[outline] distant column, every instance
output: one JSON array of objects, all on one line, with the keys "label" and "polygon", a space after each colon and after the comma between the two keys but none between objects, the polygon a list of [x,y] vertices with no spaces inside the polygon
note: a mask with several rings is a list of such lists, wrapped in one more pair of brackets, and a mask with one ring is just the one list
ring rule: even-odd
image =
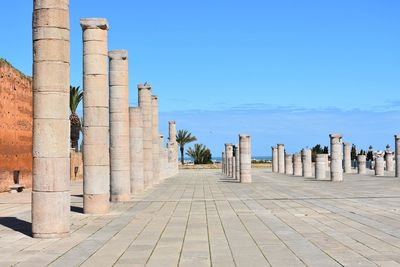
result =
[{"label": "distant column", "polygon": [[301,154],[299,153],[295,153],[293,156],[294,175],[297,176],[302,176],[303,174],[302,163]]},{"label": "distant column", "polygon": [[279,144],[277,145],[278,151],[278,172],[283,174],[284,172],[285,174],[285,149],[284,144]]},{"label": "distant column", "polygon": [[158,97],[154,95],[152,97],[152,134],[153,140],[152,138],[153,144],[153,184],[155,184],[159,183],[160,177],[160,171],[159,144],[159,137],[158,116]]},{"label": "distant column", "polygon": [[344,168],[344,173],[350,173],[352,172],[351,159],[351,149],[352,143],[346,142],[342,144],[344,145],[343,146]]},{"label": "distant column", "polygon": [[240,148],[238,143],[236,146],[236,153],[235,162],[236,160],[235,167],[236,167],[235,172],[236,172],[235,179],[239,181],[240,181]]},{"label": "distant column", "polygon": [[395,177],[400,177],[400,135],[396,135],[394,136],[395,138]]},{"label": "distant column", "polygon": [[232,178],[235,179],[236,179],[236,158],[235,154],[232,158]]},{"label": "distant column", "polygon": [[227,166],[227,175],[228,177],[232,177],[232,166],[233,150],[233,145],[231,144],[226,144],[226,150]]},{"label": "distant column", "polygon": [[289,175],[293,175],[293,155],[289,154],[286,154],[285,157],[285,174]]},{"label": "distant column", "polygon": [[378,176],[384,176],[384,158],[380,155],[375,158],[375,175]]},{"label": "distant column", "polygon": [[318,154],[316,155],[315,170],[315,176],[317,180],[326,180],[326,158],[325,154]]},{"label": "distant column", "polygon": [[33,170],[32,207],[31,211],[32,219],[32,233],[34,238],[61,238],[69,235],[70,225],[70,173],[69,144],[70,138],[69,127],[70,123],[69,119],[70,49],[69,1],[47,0],[34,0],[33,5],[33,20],[32,24],[33,40],[33,126]]},{"label": "distant column", "polygon": [[130,131],[130,183],[131,193],[133,194],[141,192],[144,190],[144,177],[143,146],[143,120],[141,108],[137,107],[132,107],[129,109]]},{"label": "distant column", "polygon": [[225,173],[225,152],[222,152],[221,159],[221,161],[222,165],[221,163],[222,167],[221,165],[222,171],[222,173]]},{"label": "distant column", "polygon": [[109,55],[110,95],[110,159],[111,181],[111,185],[110,189],[111,193],[111,201],[117,202],[130,200],[130,191],[131,187],[130,182],[130,169],[129,124],[129,99],[128,66],[128,52],[124,50],[109,51]]},{"label": "distant column", "polygon": [[312,154],[310,149],[303,149],[302,152],[302,163],[303,173],[303,177],[312,177],[312,158],[311,160]]},{"label": "distant column", "polygon": [[227,156],[228,144],[224,144],[224,150],[225,148],[224,153],[225,157],[224,170],[224,174],[227,175],[228,175],[228,158]]},{"label": "distant column", "polygon": [[169,151],[168,153],[170,154],[168,157],[169,160],[172,166],[172,174],[175,175],[178,171],[178,146],[176,140],[176,133],[177,135],[176,126],[176,122],[174,121],[170,121],[168,122],[169,126],[169,135],[168,139],[169,139],[168,145]]},{"label": "distant column", "polygon": [[357,158],[358,174],[366,174],[366,155],[358,155]]},{"label": "distant column", "polygon": [[278,171],[278,148],[275,146],[270,147],[272,148],[272,172],[277,173]]},{"label": "distant column", "polygon": [[139,107],[141,108],[143,121],[143,157],[144,179],[144,188],[147,189],[153,185],[153,147],[152,124],[152,96],[151,85],[147,84],[142,85],[140,83],[138,86],[138,93]]},{"label": "distant column", "polygon": [[342,181],[343,179],[343,169],[342,164],[343,156],[343,152],[342,135],[340,134],[332,134],[330,135],[331,155],[331,169],[330,167],[331,175],[331,180],[334,181]]},{"label": "distant column", "polygon": [[240,174],[241,182],[244,183],[251,183],[252,181],[251,166],[251,143],[250,136],[245,134],[240,134],[239,136],[240,164]]},{"label": "distant column", "polygon": [[393,172],[394,170],[394,154],[392,153],[387,153],[385,154],[386,162],[386,170],[389,172]]},{"label": "distant column", "polygon": [[326,170],[329,170],[329,154],[322,154],[325,156]]},{"label": "distant column", "polygon": [[159,182],[163,181],[164,180],[166,176],[166,172],[167,162],[164,161],[164,137],[163,135],[159,135],[159,143],[158,141],[159,147]]},{"label": "distant column", "polygon": [[108,213],[109,209],[110,189],[109,124],[109,112],[108,51],[107,45],[108,23],[106,19],[96,18],[90,18],[86,19],[81,19],[80,23],[83,31],[83,83],[84,91],[83,104],[83,115],[84,119],[83,132],[84,196],[83,200],[84,208],[84,212],[90,214],[101,214]]}]

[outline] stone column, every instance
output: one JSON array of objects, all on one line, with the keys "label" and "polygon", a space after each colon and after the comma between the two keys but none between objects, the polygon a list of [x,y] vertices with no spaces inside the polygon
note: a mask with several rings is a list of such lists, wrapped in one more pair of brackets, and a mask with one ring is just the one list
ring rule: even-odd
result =
[{"label": "stone column", "polygon": [[164,137],[163,135],[159,135],[159,143],[158,141],[159,147],[159,182],[160,182],[165,179],[166,175],[166,168],[167,162],[164,162]]},{"label": "stone column", "polygon": [[384,158],[382,156],[378,155],[377,155],[375,159],[375,175],[378,176],[384,176]]},{"label": "stone column", "polygon": [[32,233],[34,238],[61,238],[69,235],[70,225],[70,173],[69,144],[70,140],[69,101],[70,71],[70,45],[69,34],[70,30],[69,19],[69,1],[47,0],[35,0],[33,8],[33,21],[32,26],[33,36],[33,168],[32,203]]},{"label": "stone column", "polygon": [[385,154],[386,162],[386,170],[389,172],[393,172],[394,170],[394,157],[393,153],[387,153]]},{"label": "stone column", "polygon": [[98,18],[87,18],[80,21],[83,32],[83,85],[84,89],[83,106],[83,115],[84,119],[83,132],[83,152],[84,174],[84,196],[83,200],[84,208],[84,212],[90,214],[101,214],[108,213],[109,209],[110,189],[109,125],[109,108],[108,55],[107,41],[108,31],[108,23],[106,19]]},{"label": "stone column", "polygon": [[169,155],[169,161],[171,162],[173,174],[174,176],[178,171],[178,145],[176,141],[176,133],[177,135],[176,126],[176,122],[174,121],[169,121],[169,144],[168,142],[169,153],[171,153],[171,155]]},{"label": "stone column", "polygon": [[160,166],[159,161],[160,163],[159,152],[159,142],[158,111],[158,97],[154,95],[152,97],[152,134],[153,140],[152,138],[153,144],[153,185],[155,182],[155,184],[159,183],[160,177]]},{"label": "stone column", "polygon": [[315,176],[317,180],[326,180],[326,154],[318,154],[316,155],[315,170]]},{"label": "stone column", "polygon": [[240,181],[240,151],[239,144],[236,145],[236,150],[235,165],[236,169],[235,170],[236,174],[235,177],[236,180]]},{"label": "stone column", "polygon": [[130,185],[131,193],[133,194],[144,191],[144,177],[143,146],[143,120],[141,108],[137,107],[130,107],[129,110],[130,143]]},{"label": "stone column", "polygon": [[351,149],[352,143],[346,142],[344,143],[343,144],[343,153],[344,161],[343,159],[344,165],[344,173],[350,173],[352,172],[351,159]]},{"label": "stone column", "polygon": [[285,149],[284,144],[279,144],[277,145],[278,149],[278,172],[283,174],[284,172],[285,174]]},{"label": "stone column", "polygon": [[232,159],[232,178],[235,179],[236,179],[236,156],[233,156]]},{"label": "stone column", "polygon": [[110,157],[111,185],[110,189],[111,195],[111,201],[117,202],[130,200],[130,162],[129,129],[129,94],[128,71],[128,52],[125,50],[115,50],[108,53],[110,61],[109,60],[110,100]]},{"label": "stone column", "polygon": [[343,179],[343,169],[342,164],[343,156],[343,152],[342,135],[340,134],[330,134],[331,156],[331,166],[330,170],[331,174],[331,181],[342,181]]},{"label": "stone column", "polygon": [[285,157],[285,174],[289,175],[293,175],[293,155],[289,154],[286,154]]},{"label": "stone column", "polygon": [[400,177],[400,134],[394,136],[395,138],[395,177]]},{"label": "stone column", "polygon": [[325,157],[326,170],[329,170],[329,154],[323,154]]},{"label": "stone column", "polygon": [[297,176],[302,176],[303,172],[302,163],[301,155],[300,153],[296,153],[293,155],[293,159],[294,175]]},{"label": "stone column", "polygon": [[225,154],[226,153],[222,152],[221,163],[222,167],[221,165],[222,171],[224,174],[225,172]]},{"label": "stone column", "polygon": [[272,149],[272,172],[277,173],[278,171],[278,148],[275,146],[271,147]]},{"label": "stone column", "polygon": [[242,183],[251,183],[252,181],[251,166],[251,140],[249,135],[244,134],[240,134],[239,136],[240,164],[240,178]]},{"label": "stone column", "polygon": [[227,166],[227,175],[228,177],[232,177],[232,166],[233,150],[233,145],[231,144],[226,144],[226,150]]},{"label": "stone column", "polygon": [[303,177],[312,177],[312,153],[310,149],[303,149],[302,152],[302,161]]},{"label": "stone column", "polygon": [[358,155],[357,159],[358,173],[359,174],[366,174],[366,155]]},{"label": "stone column", "polygon": [[140,83],[138,86],[138,93],[139,107],[141,108],[143,121],[143,159],[144,181],[144,188],[147,189],[153,185],[153,148],[152,125],[152,96],[151,85],[147,84],[142,85]]}]

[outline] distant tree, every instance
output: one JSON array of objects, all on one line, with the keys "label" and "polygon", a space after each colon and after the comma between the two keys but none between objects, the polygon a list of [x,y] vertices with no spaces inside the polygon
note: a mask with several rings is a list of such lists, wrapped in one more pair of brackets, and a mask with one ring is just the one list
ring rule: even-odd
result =
[{"label": "distant tree", "polygon": [[210,151],[207,147],[202,144],[195,144],[193,149],[191,147],[187,150],[186,154],[192,158],[194,162],[194,164],[207,164],[212,163],[212,155]]},{"label": "distant tree", "polygon": [[368,151],[366,155],[366,160],[369,161],[373,161],[373,147],[371,146],[370,145]]},{"label": "distant tree", "polygon": [[366,152],[362,149],[361,149],[358,155],[366,155]]},{"label": "distant tree", "polygon": [[356,160],[357,158],[357,154],[356,145],[354,144],[352,144],[351,153],[351,160]]},{"label": "distant tree", "polygon": [[189,132],[188,130],[179,130],[177,133],[176,140],[180,147],[181,156],[181,160],[182,166],[184,163],[184,146],[189,143],[196,141],[197,141],[197,138],[190,133]]},{"label": "distant tree", "polygon": [[329,154],[329,150],[328,146],[324,146],[323,150],[323,154]]},{"label": "distant tree", "polygon": [[321,154],[323,153],[323,149],[322,149],[320,144],[315,145],[311,150],[312,152],[312,161],[315,162],[315,159],[317,154]]}]

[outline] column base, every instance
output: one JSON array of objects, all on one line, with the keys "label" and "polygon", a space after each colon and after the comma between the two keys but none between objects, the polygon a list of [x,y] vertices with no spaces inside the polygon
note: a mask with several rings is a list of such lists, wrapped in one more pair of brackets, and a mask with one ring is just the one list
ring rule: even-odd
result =
[{"label": "column base", "polygon": [[33,233],[32,236],[34,238],[48,239],[65,238],[70,236],[70,233],[68,232],[64,233],[51,233],[47,234],[41,233]]},{"label": "column base", "polygon": [[108,213],[110,209],[110,205],[109,198],[110,198],[109,194],[85,194],[83,198],[84,213],[87,214],[106,214]]},{"label": "column base", "polygon": [[123,194],[119,195],[111,195],[111,201],[114,202],[125,202],[130,201],[131,197],[130,194]]}]

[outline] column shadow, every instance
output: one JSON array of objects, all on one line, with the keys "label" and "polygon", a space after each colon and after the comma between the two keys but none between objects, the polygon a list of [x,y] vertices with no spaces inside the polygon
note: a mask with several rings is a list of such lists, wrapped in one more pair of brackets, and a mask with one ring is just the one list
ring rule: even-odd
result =
[{"label": "column shadow", "polygon": [[32,223],[19,219],[15,217],[0,217],[0,224],[17,232],[19,232],[27,236],[32,237],[32,231],[31,226],[32,228]]},{"label": "column shadow", "polygon": [[84,212],[83,208],[82,207],[72,206],[70,208],[71,213],[72,212],[79,213],[83,214]]}]

